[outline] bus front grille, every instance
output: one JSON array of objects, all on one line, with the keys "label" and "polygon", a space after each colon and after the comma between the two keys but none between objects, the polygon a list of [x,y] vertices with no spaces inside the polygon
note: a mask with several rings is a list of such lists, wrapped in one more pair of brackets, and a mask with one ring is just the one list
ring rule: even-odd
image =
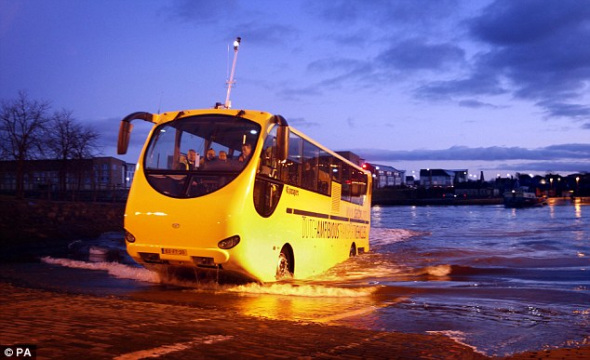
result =
[{"label": "bus front grille", "polygon": [[151,253],[139,252],[139,254],[142,260],[147,263],[164,263],[160,258],[159,254],[157,253]]},{"label": "bus front grille", "polygon": [[194,256],[196,257],[192,257],[194,264],[198,266],[199,267],[215,268],[217,267],[214,261],[214,258],[210,257],[198,257]]}]

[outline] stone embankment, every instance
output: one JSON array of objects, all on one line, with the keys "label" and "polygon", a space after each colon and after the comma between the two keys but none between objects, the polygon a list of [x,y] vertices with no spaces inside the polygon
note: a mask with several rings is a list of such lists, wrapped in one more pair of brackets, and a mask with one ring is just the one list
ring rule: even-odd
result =
[{"label": "stone embankment", "polygon": [[0,198],[0,259],[8,259],[17,255],[32,254],[41,248],[51,248],[75,239],[94,238],[107,231],[122,231],[123,225],[124,203],[63,202],[31,199]]}]

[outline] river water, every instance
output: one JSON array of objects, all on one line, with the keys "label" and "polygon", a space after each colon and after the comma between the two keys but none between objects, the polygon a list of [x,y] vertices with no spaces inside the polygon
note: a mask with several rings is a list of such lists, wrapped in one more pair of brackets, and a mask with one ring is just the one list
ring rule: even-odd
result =
[{"label": "river water", "polygon": [[[442,332],[455,337],[489,355],[502,355],[526,350],[585,344],[590,343],[590,206],[554,201],[549,206],[521,209],[508,209],[501,206],[373,207],[373,260],[383,271],[384,276],[376,275],[372,280],[383,286],[377,293],[398,294],[406,299],[393,306],[389,306],[371,314],[370,327],[405,332]],[[405,229],[410,233],[397,241],[391,241],[390,229]]]},{"label": "river water", "polygon": [[79,241],[70,244],[70,256],[43,256],[38,263],[1,265],[2,277],[31,286],[62,291],[127,297],[140,300],[225,309],[246,315],[302,322],[315,322],[376,330],[415,333],[439,333],[466,344],[487,355],[505,355],[530,350],[590,344],[590,205],[554,201],[543,207],[522,209],[507,209],[500,205],[474,206],[401,206],[372,208],[371,252],[351,259],[314,279],[266,285],[227,285],[179,282],[163,285],[157,275],[137,266],[126,256],[121,234],[112,233],[90,242]]}]

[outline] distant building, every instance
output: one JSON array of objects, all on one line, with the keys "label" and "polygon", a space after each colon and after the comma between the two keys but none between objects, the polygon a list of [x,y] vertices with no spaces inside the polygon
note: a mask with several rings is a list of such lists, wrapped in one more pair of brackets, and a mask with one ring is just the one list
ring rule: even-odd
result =
[{"label": "distant building", "polygon": [[419,184],[425,188],[438,187],[449,187],[453,186],[458,183],[466,182],[468,173],[467,169],[456,170],[436,169],[420,169],[420,175]]},{"label": "distant building", "polygon": [[360,156],[352,152],[348,151],[337,151],[336,153],[357,165],[361,167],[364,162],[364,159],[360,158]]},{"label": "distant building", "polygon": [[100,188],[129,188],[134,176],[135,164],[130,164],[118,159],[111,157],[97,157],[92,159],[93,163],[95,179],[95,183],[99,185]]},{"label": "distant building", "polygon": [[373,177],[373,188],[381,188],[389,186],[400,186],[405,184],[406,177],[405,176],[405,170],[399,170],[391,166],[368,163],[364,163],[363,168],[371,172]]},{"label": "distant building", "polygon": [[[24,191],[58,191],[63,190],[68,191],[126,189],[130,187],[134,175],[135,165],[112,157],[96,157],[89,159],[82,159],[62,161],[53,159],[29,160],[25,162],[24,175]],[[16,190],[16,171],[17,165],[16,161],[0,161],[0,191],[9,192]]]}]

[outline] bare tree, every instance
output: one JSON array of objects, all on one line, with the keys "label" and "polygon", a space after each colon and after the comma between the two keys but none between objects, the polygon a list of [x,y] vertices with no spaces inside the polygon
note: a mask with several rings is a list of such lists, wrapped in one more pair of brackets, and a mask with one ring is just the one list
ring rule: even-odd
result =
[{"label": "bare tree", "polygon": [[80,128],[76,138],[75,144],[72,155],[74,159],[84,159],[94,157],[99,151],[98,141],[99,137],[99,133],[95,129],[90,126],[80,126]]},{"label": "bare tree", "polygon": [[17,197],[23,197],[24,193],[24,183],[25,161],[39,156],[44,153],[42,137],[48,121],[47,112],[50,106],[48,102],[44,102],[29,100],[26,92],[20,91],[16,99],[10,100],[2,101],[0,108],[0,147],[2,151],[2,155],[7,158],[16,161],[16,193]]},{"label": "bare tree", "polygon": [[[73,116],[71,111],[63,109],[60,111],[56,111],[52,117],[47,132],[47,146],[52,155],[61,162],[59,177],[59,188],[63,195],[67,189],[67,175],[69,172],[68,165],[72,159],[79,160],[92,157],[97,147],[96,142],[98,138],[98,133],[88,126],[84,126],[78,122]],[[75,168],[78,175],[78,190],[81,185],[81,181],[84,168]]]}]

